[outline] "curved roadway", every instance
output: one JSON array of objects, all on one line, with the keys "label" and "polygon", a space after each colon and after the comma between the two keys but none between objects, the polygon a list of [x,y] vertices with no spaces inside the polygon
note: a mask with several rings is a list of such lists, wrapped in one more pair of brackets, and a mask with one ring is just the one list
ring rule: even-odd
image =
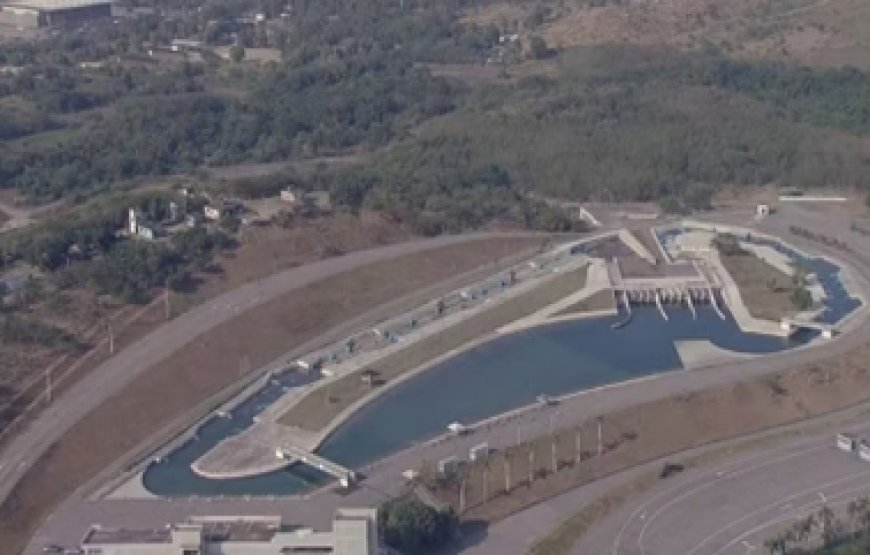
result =
[{"label": "curved roadway", "polygon": [[[547,429],[547,420],[537,411],[532,411],[505,422],[489,426],[465,438],[416,447],[372,467],[360,493],[345,497],[329,494],[315,495],[310,499],[211,500],[195,499],[174,502],[162,500],[122,501],[103,500],[92,502],[74,496],[65,503],[36,536],[28,552],[36,553],[40,546],[51,540],[65,541],[82,532],[86,523],[99,522],[109,525],[130,524],[132,520],[142,525],[206,511],[213,512],[280,514],[302,521],[312,518],[328,518],[335,506],[346,504],[373,504],[383,499],[400,482],[399,473],[422,459],[433,460],[452,454],[464,455],[472,442],[489,441],[493,447],[509,444],[515,439],[517,426],[523,426],[524,434]],[[743,551],[723,551],[745,553],[765,530],[751,531],[734,522],[749,511],[756,511],[758,525],[772,519],[777,507],[766,507],[763,499],[780,500],[801,490],[787,480],[789,473],[773,464],[756,468],[751,461],[740,463],[754,466],[734,468],[732,472],[744,470],[745,490],[723,480],[714,488],[701,488],[698,495],[686,492],[711,478],[693,477],[702,481],[670,493],[682,497],[681,502],[662,507],[670,501],[653,501],[629,520],[617,546],[617,554],[633,553],[623,538],[641,539],[638,553],[675,555],[703,543],[696,553],[714,553],[720,544],[741,536],[748,542]],[[713,369],[673,372],[585,393],[561,403],[557,409],[560,419],[573,420],[592,417],[622,408],[679,394],[781,371],[809,362],[820,361],[849,351],[870,339],[870,328],[867,324],[867,311],[863,310],[850,324],[850,330],[834,341],[818,343],[814,348],[791,350],[757,359],[726,364]],[[820,492],[836,501],[844,488],[864,484],[858,475],[863,469],[857,461],[834,450],[828,438],[816,444],[799,447],[808,450],[788,460],[798,465],[795,475],[798,482],[826,484]],[[561,506],[545,503],[505,521],[521,523],[510,527],[515,532],[525,530],[523,516],[545,511],[547,524],[536,528],[539,536],[578,509],[577,503]],[[513,540],[499,547],[497,530],[501,524],[494,526],[491,538],[485,538],[468,553],[521,553],[535,533],[524,533],[522,541]],[[296,269],[305,276],[293,279],[312,281],[338,271],[339,266],[352,267],[346,260],[352,256]],[[579,546],[576,554],[609,554],[624,520],[615,526],[616,534],[607,535],[605,526],[588,538],[603,537],[592,548]],[[209,311],[222,314],[243,310],[230,304],[222,297],[195,311],[197,317],[211,318]],[[791,221],[784,216],[773,216],[766,227],[789,239],[786,230]],[[247,292],[233,299],[250,303],[247,308],[265,300],[255,286],[247,287]],[[747,508],[725,495],[732,492],[755,490],[746,500],[762,500]],[[576,492],[605,491],[610,481],[604,479]],[[782,503],[795,503],[795,507],[807,505],[818,491]],[[850,473],[856,473],[855,483],[833,481]],[[717,526],[721,526],[732,525],[722,534],[708,538]],[[680,519],[688,517],[700,523],[696,531]],[[413,245],[399,245],[404,253],[424,247]],[[692,477],[688,474],[671,482],[676,487]],[[448,238],[428,244],[445,244],[462,238]],[[867,291],[867,279],[863,277],[860,289]],[[644,527],[645,521],[656,513],[652,523]],[[256,303],[245,297],[259,294]],[[832,250],[831,256],[838,257],[843,254]],[[367,262],[389,257],[382,255]],[[817,245],[809,245],[814,250],[820,250]],[[282,292],[294,288],[288,285]],[[860,267],[862,275],[868,270]]]},{"label": "curved roadway", "polygon": [[[748,456],[712,469],[663,482],[659,487],[598,526],[574,547],[573,555],[593,553],[615,555],[741,555],[748,553],[764,553],[763,542],[797,520],[826,506],[838,511],[856,497],[870,495],[870,462],[861,461],[855,453],[844,453],[836,448],[832,432],[812,439],[788,443],[780,447]],[[870,433],[870,426],[865,425],[857,430]]]},{"label": "curved roadway", "polygon": [[0,452],[0,502],[4,500],[32,463],[65,434],[71,427],[108,398],[120,391],[136,377],[200,335],[246,311],[268,302],[293,290],[364,265],[453,244],[494,237],[528,236],[532,233],[493,233],[442,237],[409,242],[356,252],[294,268],[242,286],[221,295],[183,314],[161,326],[102,364],[58,398]]}]

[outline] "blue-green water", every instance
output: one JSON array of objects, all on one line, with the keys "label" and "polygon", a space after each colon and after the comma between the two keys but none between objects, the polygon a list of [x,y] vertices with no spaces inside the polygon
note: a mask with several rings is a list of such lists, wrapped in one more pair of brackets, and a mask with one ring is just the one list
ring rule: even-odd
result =
[{"label": "blue-green water", "polygon": [[[684,308],[668,307],[669,321],[665,322],[654,307],[638,306],[630,325],[614,331],[610,325],[624,316],[598,318],[547,325],[503,337],[477,347],[439,365],[389,391],[349,419],[318,451],[329,459],[355,468],[443,432],[448,424],[456,420],[471,423],[534,402],[538,394],[559,395],[681,368],[674,340],[707,339],[719,347],[737,352],[769,353],[795,346],[813,337],[809,332],[802,332],[788,340],[763,335],[743,333],[730,318],[722,321],[710,307],[699,307],[697,321]],[[209,480],[196,476],[188,466],[221,440],[250,426],[258,413],[291,386],[299,385],[304,378],[291,372],[273,378],[267,386],[231,412],[228,418],[214,417],[198,429],[196,437],[171,453],[165,460],[151,465],[143,477],[147,489],[159,495],[275,495],[296,493],[325,482],[327,477],[312,469],[301,466],[253,478],[229,480]],[[816,320],[834,324],[859,307],[861,302],[850,297],[839,281],[839,268],[821,258],[800,260],[816,274],[827,295],[825,310]],[[797,259],[798,255],[786,246],[757,239]]]},{"label": "blue-green water", "polygon": [[[502,337],[470,350],[394,388],[356,414],[329,439],[318,452],[331,459],[354,468],[443,432],[449,423],[458,420],[469,423],[533,402],[539,394],[559,395],[660,372],[681,368],[674,341],[684,339],[708,339],[724,349],[755,353],[774,352],[807,340],[808,335],[799,335],[788,341],[778,338],[741,332],[732,319],[721,320],[710,307],[700,307],[695,321],[688,310],[673,307],[668,310],[670,320],[666,322],[653,306],[637,306],[631,324],[616,331],[610,325],[620,317],[606,317],[548,325]],[[252,495],[296,493],[322,481],[325,477],[303,466],[252,478],[216,481],[197,477],[188,466],[225,437],[249,427],[255,414],[284,391],[273,384],[235,410],[229,418],[214,417],[198,430],[197,437],[173,452],[166,460],[152,465],[144,475],[145,487],[160,495]],[[286,386],[294,383],[295,375],[289,372],[279,381]]]},{"label": "blue-green water", "polygon": [[676,308],[667,309],[670,320],[665,322],[656,308],[649,306],[635,307],[631,324],[616,331],[609,326],[620,318],[602,318],[561,323],[528,330],[497,339],[457,357],[386,393],[358,413],[324,444],[320,451],[325,456],[351,466],[358,466],[445,431],[447,425],[456,420],[469,423],[533,403],[540,394],[555,396],[680,368],[681,364],[674,340],[708,339],[724,349],[750,353],[767,353],[781,350],[805,341],[811,336],[803,333],[789,340],[763,335],[742,333],[732,320],[722,320],[711,307],[700,307],[696,321],[688,310]]}]

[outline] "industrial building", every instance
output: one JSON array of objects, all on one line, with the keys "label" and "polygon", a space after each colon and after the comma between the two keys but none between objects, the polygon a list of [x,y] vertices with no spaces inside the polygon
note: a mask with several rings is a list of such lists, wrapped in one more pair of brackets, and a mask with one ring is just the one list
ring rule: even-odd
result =
[{"label": "industrial building", "polygon": [[154,529],[126,529],[91,526],[82,541],[81,550],[84,555],[283,555],[291,554],[344,555],[374,555],[378,554],[377,509],[362,508],[352,509],[337,509],[332,531],[318,532],[310,529],[283,525],[279,517],[192,517],[187,522]]},{"label": "industrial building", "polygon": [[53,26],[75,25],[94,20],[112,17],[112,0],[0,0],[0,23],[18,28],[32,29]]}]

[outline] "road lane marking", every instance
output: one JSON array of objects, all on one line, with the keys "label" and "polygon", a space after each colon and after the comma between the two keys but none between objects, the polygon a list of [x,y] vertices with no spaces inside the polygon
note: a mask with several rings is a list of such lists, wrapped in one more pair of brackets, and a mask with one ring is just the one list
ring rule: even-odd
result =
[{"label": "road lane marking", "polygon": [[[709,478],[709,474],[705,473],[692,479],[687,482],[676,485],[659,492],[648,499],[637,507],[635,509],[623,523],[613,543],[611,551],[611,555],[618,555],[619,545],[628,527],[642,511],[646,516],[645,508],[660,498],[668,495],[674,490]],[[762,453],[737,461],[732,461],[720,467],[728,468],[741,465],[751,461],[763,458],[770,453]]]},{"label": "road lane marking", "polygon": [[[822,487],[829,487],[839,485],[858,478],[863,478],[870,475],[870,470],[864,470],[821,484],[814,484],[813,487],[797,492],[756,509],[731,522],[724,526],[720,527],[713,533],[709,535],[700,542],[690,551],[685,555],[692,555],[708,543],[727,530],[766,511],[773,509],[784,501],[792,501],[802,496],[808,495]],[[782,510],[787,510],[793,506],[792,503],[787,503],[779,508]],[[824,497],[821,501],[825,502]]]},{"label": "road lane marking", "polygon": [[[827,504],[819,501],[813,501],[799,507],[790,513],[785,515],[770,519],[759,525],[743,533],[739,536],[733,539],[724,546],[715,552],[713,555],[720,555],[733,545],[758,532],[784,521],[796,519],[802,515],[810,513]],[[845,504],[859,496],[854,495],[859,491],[870,489],[870,483],[862,487],[851,489],[847,492],[833,496],[827,501],[838,500],[828,506],[830,507]]]},{"label": "road lane marking", "polygon": [[637,547],[639,548],[641,555],[645,555],[646,551],[642,544],[647,530],[654,520],[664,511],[701,491],[710,488],[718,482],[727,479],[731,479],[786,460],[802,456],[810,452],[827,448],[826,444],[802,450],[755,465],[751,465],[748,467],[727,475],[723,478],[702,484],[683,493],[657,509],[650,518],[643,525],[637,539]]}]

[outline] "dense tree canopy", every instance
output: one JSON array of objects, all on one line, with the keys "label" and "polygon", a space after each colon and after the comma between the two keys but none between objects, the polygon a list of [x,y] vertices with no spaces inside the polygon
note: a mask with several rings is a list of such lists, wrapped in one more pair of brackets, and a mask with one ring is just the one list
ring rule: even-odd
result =
[{"label": "dense tree canopy", "polygon": [[415,499],[392,501],[380,507],[378,518],[379,533],[385,543],[408,555],[419,554],[441,547],[453,539],[458,527],[458,518],[452,510],[439,511],[430,507]]}]

